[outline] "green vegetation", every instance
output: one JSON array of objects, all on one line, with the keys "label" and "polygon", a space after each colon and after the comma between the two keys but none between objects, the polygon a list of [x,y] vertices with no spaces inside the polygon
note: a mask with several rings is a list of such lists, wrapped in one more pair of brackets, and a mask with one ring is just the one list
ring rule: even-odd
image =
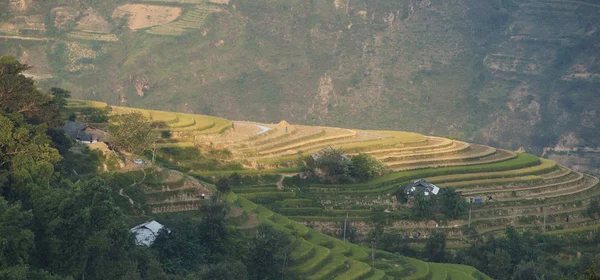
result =
[{"label": "green vegetation", "polygon": [[[32,63],[43,87],[71,87],[77,97],[101,100],[113,104],[167,110],[193,112],[274,123],[284,119],[297,123],[407,130],[440,135],[447,135],[507,148],[525,147],[529,151],[541,152],[542,148],[555,146],[562,137],[571,133],[586,146],[597,146],[597,127],[592,116],[589,123],[580,123],[580,117],[598,106],[594,94],[598,79],[594,57],[598,40],[597,4],[587,1],[560,1],[550,4],[537,0],[523,6],[516,1],[460,1],[454,5],[444,2],[416,4],[406,0],[352,1],[345,3],[317,0],[309,3],[272,1],[215,4],[209,1],[141,1],[134,4],[150,4],[181,8],[182,14],[173,21],[132,31],[128,29],[127,17],[112,18],[117,6],[134,2],[84,0],[76,4],[66,1],[51,1],[14,7],[2,2],[2,34],[9,36],[0,48],[0,54],[17,56]],[[377,98],[363,98],[362,92],[372,92]],[[311,102],[322,97],[318,105]]]},{"label": "green vegetation", "polygon": [[[19,248],[7,248],[11,261],[6,274],[26,266],[30,274],[47,273],[61,277],[144,279],[154,276],[161,279],[214,278],[269,279],[273,278],[330,279],[444,279],[450,277],[465,279],[488,279],[480,271],[468,266],[426,263],[410,257],[439,262],[454,262],[472,265],[496,278],[526,279],[544,274],[548,277],[570,276],[592,267],[594,257],[579,261],[576,266],[552,268],[544,262],[561,261],[576,252],[594,250],[597,198],[600,193],[598,179],[559,167],[554,162],[523,153],[516,153],[484,146],[409,133],[298,126],[286,124],[270,125],[231,121],[207,116],[108,106],[102,103],[66,99],[70,93],[55,87],[47,94],[35,89],[31,80],[19,75],[26,67],[13,60],[3,58],[5,66],[1,100],[20,100],[17,104],[3,103],[2,154],[2,196],[7,203],[0,202],[0,219],[9,230],[0,231],[1,244],[26,244]],[[95,126],[108,128],[118,140],[113,143],[137,157],[146,149],[145,156],[156,158],[156,165],[146,168],[122,166],[112,153],[99,145],[86,147],[73,143],[57,129],[68,114],[76,120],[101,120]],[[159,220],[168,226],[150,248],[133,246],[127,228],[150,219]],[[410,182],[424,178],[444,188],[435,196],[418,196],[408,200],[397,192]],[[22,94],[32,102],[22,102],[12,90],[14,83],[27,85]],[[154,135],[156,145],[144,142],[150,137],[128,140],[125,136]],[[533,231],[522,233],[510,228],[503,236],[501,230],[510,224]],[[469,203],[461,193],[486,200],[481,203]],[[108,218],[91,227],[95,212]],[[311,176],[312,157],[321,175]],[[353,154],[348,159],[339,151],[348,146]],[[527,253],[513,252],[512,243],[519,244]],[[541,239],[546,247],[525,246]],[[57,225],[65,225],[74,230],[62,233]],[[68,256],[55,256],[63,249],[74,253]],[[89,261],[90,265],[69,259],[76,257]],[[468,224],[472,227],[462,232],[458,226]],[[118,269],[107,269],[116,262],[121,264]],[[490,234],[478,235],[474,229]],[[126,173],[123,168],[137,169]]]},{"label": "green vegetation", "polygon": [[[151,123],[139,112],[133,112],[135,113],[116,115],[111,118],[111,124],[109,128],[109,131],[111,135],[111,144],[118,148],[122,149],[127,152],[134,154],[139,154],[153,146],[156,147],[156,143],[159,137],[157,132],[153,131]],[[153,159],[156,152],[153,150]]]}]

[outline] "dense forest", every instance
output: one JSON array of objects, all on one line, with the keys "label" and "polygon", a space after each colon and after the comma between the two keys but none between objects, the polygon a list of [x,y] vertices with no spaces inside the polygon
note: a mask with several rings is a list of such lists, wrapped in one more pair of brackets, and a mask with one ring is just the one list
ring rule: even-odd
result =
[{"label": "dense forest", "polygon": [[134,237],[128,229],[128,222],[122,210],[116,206],[114,195],[126,177],[119,174],[101,174],[96,171],[101,157],[91,151],[69,149],[73,144],[59,128],[66,118],[64,110],[69,92],[55,88],[46,93],[37,89],[32,80],[22,75],[27,66],[10,57],[1,57],[0,62],[0,195],[0,279],[271,279],[280,278],[284,270],[281,262],[292,243],[282,234],[267,226],[260,227],[253,236],[244,236],[233,230],[225,222],[226,204],[217,196],[203,206],[201,220],[175,216],[164,222],[168,229],[161,233],[151,248],[135,245]]}]

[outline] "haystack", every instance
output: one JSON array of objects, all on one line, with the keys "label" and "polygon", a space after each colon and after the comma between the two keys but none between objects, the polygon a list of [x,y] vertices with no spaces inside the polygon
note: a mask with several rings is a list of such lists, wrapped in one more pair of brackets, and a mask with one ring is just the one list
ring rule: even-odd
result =
[{"label": "haystack", "polygon": [[279,122],[278,125],[280,127],[286,127],[290,126],[290,124],[284,120],[283,120]]}]

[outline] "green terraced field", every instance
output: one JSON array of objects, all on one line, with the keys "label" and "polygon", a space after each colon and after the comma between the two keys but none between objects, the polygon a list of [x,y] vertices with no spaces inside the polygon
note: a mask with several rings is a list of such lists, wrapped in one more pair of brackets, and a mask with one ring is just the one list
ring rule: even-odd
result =
[{"label": "green terraced field", "polygon": [[[295,233],[300,242],[292,253],[292,265],[291,270],[301,275],[307,279],[385,279],[395,277],[397,272],[401,272],[405,279],[426,279],[431,273],[429,264],[421,261],[384,252],[378,252],[377,263],[376,267],[372,267],[369,263],[369,249],[365,248],[330,237],[314,230],[308,229],[297,222],[288,219],[265,208],[238,196],[230,195],[228,201],[241,208],[246,212],[256,214],[261,222],[269,224],[289,234]],[[441,274],[450,274],[452,269],[459,271],[464,270],[464,266],[445,265],[447,266],[436,266],[435,271]],[[409,275],[404,275],[410,271]]]},{"label": "green terraced field", "polygon": [[[292,253],[292,269],[308,279],[391,279],[395,277],[409,279],[469,279],[488,278],[470,267],[442,264],[432,264],[379,251],[374,267],[369,261],[370,250],[353,244],[348,244],[309,228],[298,222],[334,226],[348,215],[352,221],[370,221],[372,205],[392,206],[394,190],[422,177],[441,187],[457,188],[468,196],[475,197],[492,194],[497,198],[487,203],[472,205],[472,226],[483,232],[499,230],[510,224],[524,228],[538,227],[544,216],[548,219],[549,228],[569,226],[555,233],[562,234],[587,230],[598,222],[581,216],[581,211],[591,199],[600,196],[600,186],[596,177],[577,173],[530,154],[513,152],[436,137],[430,137],[408,132],[372,131],[289,125],[283,126],[235,122],[209,116],[115,107],[113,113],[136,110],[155,120],[165,122],[169,131],[187,136],[186,140],[164,143],[172,146],[188,144],[193,139],[228,148],[235,159],[247,162],[248,169],[224,171],[190,171],[199,178],[226,176],[236,173],[244,179],[232,187],[234,193],[226,198],[229,202],[245,211],[239,220],[240,229],[251,230],[261,223],[265,223],[298,238],[300,246]],[[311,154],[329,146],[342,149],[351,155],[361,152],[369,153],[385,161],[389,168],[384,174],[368,182],[349,184],[309,184],[301,188],[284,178],[300,171],[295,162],[308,159]],[[153,202],[166,207],[158,201],[177,195],[185,195],[187,191],[174,190],[150,195]],[[86,107],[104,108],[106,104],[72,99],[68,106],[73,109]],[[561,215],[573,216],[573,222],[567,225],[560,220]],[[258,126],[269,127],[263,134],[258,133]],[[394,228],[400,232],[417,228]],[[467,222],[458,220],[451,223],[461,225]],[[419,226],[418,230],[425,231],[433,229]],[[409,210],[400,205],[400,212]]]}]

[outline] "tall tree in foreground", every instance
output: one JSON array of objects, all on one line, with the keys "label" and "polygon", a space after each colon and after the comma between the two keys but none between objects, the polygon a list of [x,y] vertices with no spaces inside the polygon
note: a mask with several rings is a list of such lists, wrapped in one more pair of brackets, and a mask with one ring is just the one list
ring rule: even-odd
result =
[{"label": "tall tree in foreground", "polygon": [[281,277],[286,271],[286,265],[295,244],[282,232],[276,230],[270,226],[265,224],[261,224],[253,239],[248,256],[248,272],[251,279],[290,279],[291,275]]},{"label": "tall tree in foreground", "polygon": [[424,255],[428,261],[433,262],[444,262],[445,258],[446,237],[444,233],[435,231],[433,231],[427,240],[424,251]]},{"label": "tall tree in foreground", "polygon": [[68,96],[68,92],[54,87],[50,95],[39,90],[35,85],[33,80],[23,75],[23,72],[31,68],[30,66],[21,63],[13,57],[8,57],[4,56],[0,58],[0,108],[7,113],[19,113],[26,117],[30,122],[39,123],[45,123],[51,127],[56,127],[61,125],[63,121],[61,113],[62,109],[65,105],[64,98]]},{"label": "tall tree in foreground", "polygon": [[112,145],[127,152],[134,154],[140,154],[144,151],[155,145],[160,136],[158,132],[154,131],[152,127],[152,123],[140,112],[131,112],[133,113],[122,114],[111,117],[112,122],[113,122],[109,128],[112,138]]}]

